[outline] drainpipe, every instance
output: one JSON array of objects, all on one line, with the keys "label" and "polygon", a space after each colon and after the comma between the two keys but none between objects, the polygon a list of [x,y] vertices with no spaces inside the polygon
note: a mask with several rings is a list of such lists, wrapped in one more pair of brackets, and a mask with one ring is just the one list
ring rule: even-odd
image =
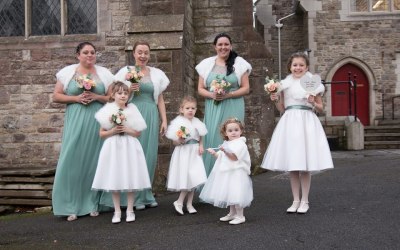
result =
[{"label": "drainpipe", "polygon": [[295,12],[291,14],[290,14],[279,19],[278,18],[276,25],[274,26],[278,28],[278,52],[279,70],[279,80],[281,80],[281,38],[280,33],[281,27],[284,25],[280,22],[283,20],[296,14],[296,12]]}]

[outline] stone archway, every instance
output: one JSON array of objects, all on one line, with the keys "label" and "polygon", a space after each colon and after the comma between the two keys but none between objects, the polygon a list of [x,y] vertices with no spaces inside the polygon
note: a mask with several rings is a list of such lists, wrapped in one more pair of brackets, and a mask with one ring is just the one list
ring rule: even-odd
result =
[{"label": "stone archway", "polygon": [[[345,57],[335,62],[332,66],[327,73],[325,81],[331,82],[335,74],[341,67],[347,64],[352,64],[356,66],[361,69],[366,76],[368,81],[370,91],[369,92],[369,111],[370,109],[369,118],[370,124],[374,124],[374,121],[376,117],[376,95],[374,90],[374,86],[376,86],[376,80],[372,71],[370,67],[363,61],[357,58],[353,57]],[[329,119],[334,120],[343,120],[345,117],[332,117],[332,102],[331,95],[332,97],[331,89],[331,85],[326,85],[327,93],[325,94],[327,103],[326,104],[326,114]]]}]

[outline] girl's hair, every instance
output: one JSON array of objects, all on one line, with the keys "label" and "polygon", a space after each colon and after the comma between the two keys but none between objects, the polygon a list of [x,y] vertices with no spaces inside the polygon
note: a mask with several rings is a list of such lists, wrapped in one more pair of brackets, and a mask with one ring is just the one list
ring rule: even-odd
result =
[{"label": "girl's hair", "polygon": [[136,42],[135,43],[133,47],[133,52],[135,52],[136,47],[140,45],[144,45],[148,47],[150,51],[150,46],[148,42],[144,41],[138,41]]},{"label": "girl's hair", "polygon": [[111,95],[109,101],[110,102],[116,101],[115,100],[113,97],[115,94],[116,93],[121,89],[124,91],[127,91],[129,94],[129,87],[127,85],[120,81],[115,81],[115,83],[114,81],[110,87],[111,89]]},{"label": "girl's hair", "polygon": [[[233,66],[235,61],[235,60],[238,55],[234,50],[231,50],[228,57],[225,62],[226,62],[227,70],[227,75],[229,75],[236,70],[235,69]],[[219,33],[215,38],[213,44],[216,45],[219,38],[224,37],[228,39],[231,44],[232,44],[232,40],[230,36],[228,34],[224,33]]]},{"label": "girl's hair", "polygon": [[291,65],[293,61],[294,58],[303,58],[305,60],[307,68],[308,66],[309,68],[310,62],[308,56],[303,52],[295,52],[297,53],[293,53],[289,58],[287,63],[287,67],[288,73],[291,73]]},{"label": "girl's hair", "polygon": [[197,101],[194,97],[190,96],[186,96],[184,97],[183,97],[180,103],[180,108],[183,108],[185,104],[189,102],[192,103],[196,103],[197,106]]},{"label": "girl's hair", "polygon": [[92,43],[88,42],[83,42],[79,44],[78,45],[76,48],[76,54],[80,54],[80,53],[84,46],[88,45],[93,47],[96,52],[96,48]]},{"label": "girl's hair", "polygon": [[242,133],[244,132],[244,126],[242,122],[239,119],[235,118],[229,118],[221,125],[220,129],[220,133],[224,140],[228,140],[228,136],[226,134],[226,129],[227,125],[231,123],[235,123],[238,124],[240,129],[241,129]]}]

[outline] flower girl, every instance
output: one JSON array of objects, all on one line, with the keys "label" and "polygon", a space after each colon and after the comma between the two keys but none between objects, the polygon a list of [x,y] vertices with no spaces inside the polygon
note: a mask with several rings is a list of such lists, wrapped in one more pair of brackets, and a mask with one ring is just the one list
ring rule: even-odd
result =
[{"label": "flower girl", "polygon": [[229,206],[230,210],[229,214],[221,218],[220,221],[229,221],[230,224],[240,224],[245,222],[245,218],[243,213],[244,207],[250,206],[253,196],[252,182],[250,176],[251,161],[246,142],[246,138],[241,136],[243,132],[244,128],[241,122],[237,118],[232,118],[225,121],[222,126],[220,132],[224,139],[224,143],[219,147],[217,152],[212,148],[206,150],[217,158],[211,173],[200,195],[200,199],[215,206],[223,208]]},{"label": "flower girl", "polygon": [[205,183],[207,179],[204,164],[201,156],[204,150],[202,143],[203,137],[207,132],[205,125],[198,118],[194,117],[197,109],[197,103],[196,99],[190,96],[186,96],[181,102],[179,111],[180,115],[173,119],[167,131],[166,136],[173,141],[175,148],[171,158],[168,176],[167,189],[173,191],[180,191],[179,199],[173,203],[173,204],[177,213],[183,216],[183,203],[186,196],[187,196],[186,208],[189,213],[193,214],[197,212],[192,204],[195,188]]},{"label": "flower girl", "polygon": [[134,191],[138,190],[149,189],[151,185],[144,155],[141,145],[136,137],[140,135],[140,131],[146,129],[146,124],[142,116],[135,105],[131,103],[127,104],[129,96],[129,87],[121,82],[116,82],[110,87],[112,92],[111,97],[112,102],[108,103],[104,106],[96,113],[95,118],[100,124],[100,137],[105,139],[104,143],[100,152],[97,168],[92,187],[93,190],[102,190],[107,192],[111,192],[115,210],[111,223],[118,223],[121,221],[120,192],[127,192],[127,199],[126,222],[130,222],[135,221],[135,215],[133,211],[134,201]]}]

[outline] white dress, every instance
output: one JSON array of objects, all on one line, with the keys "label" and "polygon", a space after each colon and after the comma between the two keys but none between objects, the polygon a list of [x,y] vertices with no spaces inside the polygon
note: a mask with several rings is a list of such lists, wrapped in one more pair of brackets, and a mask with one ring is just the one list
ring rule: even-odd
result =
[{"label": "white dress", "polygon": [[[329,146],[326,136],[320,121],[316,115],[311,109],[312,105],[306,101],[307,92],[301,87],[299,79],[295,79],[290,75],[281,82],[284,95],[284,104],[286,110],[279,121],[272,136],[271,141],[265,154],[261,167],[273,171],[318,171],[333,168],[333,164]],[[321,84],[315,92],[323,94],[325,87]],[[308,71],[307,74],[313,76]],[[308,107],[308,110],[303,108]]]},{"label": "white dress", "polygon": [[199,143],[200,137],[208,133],[205,124],[195,117],[191,121],[181,115],[172,120],[165,136],[174,141],[178,140],[176,133],[180,128],[182,126],[184,126],[190,135],[185,140],[186,144],[176,146],[171,157],[168,175],[167,185],[167,189],[171,191],[190,191],[203,184],[206,182],[207,178],[203,161],[202,155],[199,155]]},{"label": "white dress", "polygon": [[[100,152],[97,168],[92,187],[93,190],[115,191],[133,191],[146,189],[150,189],[151,185],[143,150],[138,139],[129,135],[116,134],[105,139],[104,143]],[[127,119],[123,124],[137,131],[141,131],[146,129],[146,123],[135,105],[130,103],[123,111]],[[119,107],[114,103],[108,103],[96,113],[95,117],[103,129],[109,130],[114,126],[110,120],[111,115],[118,113]]]},{"label": "white dress", "polygon": [[212,204],[217,207],[224,208],[231,205],[238,205],[243,208],[250,206],[253,196],[252,182],[250,176],[250,172],[251,162],[250,157],[246,143],[246,138],[242,137],[231,141],[225,141],[222,146],[228,151],[234,153],[238,159],[237,161],[233,161],[228,158],[224,152],[220,151],[217,152],[218,157],[210,174],[207,181],[202,190],[199,197],[203,201]]}]

